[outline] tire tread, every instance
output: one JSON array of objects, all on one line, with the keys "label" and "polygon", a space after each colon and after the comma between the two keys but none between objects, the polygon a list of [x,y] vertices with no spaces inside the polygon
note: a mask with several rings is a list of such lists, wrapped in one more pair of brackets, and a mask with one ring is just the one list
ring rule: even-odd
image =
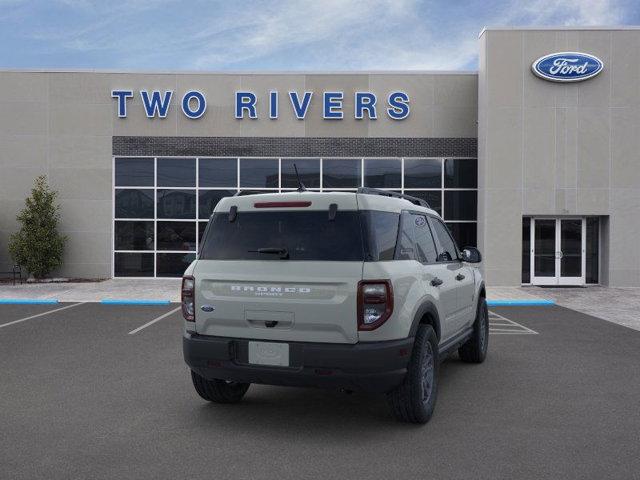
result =
[{"label": "tire tread", "polygon": [[[486,357],[486,351],[483,352],[480,344],[479,331],[479,321],[481,310],[484,314],[487,325],[486,328],[488,329],[488,309],[485,297],[481,297],[478,303],[476,318],[473,327],[473,334],[458,350],[459,357],[463,362],[470,363],[482,363]],[[486,333],[488,343],[488,331]]]},{"label": "tire tread", "polygon": [[238,383],[230,384],[222,380],[215,379],[208,380],[191,370],[191,376],[194,387],[199,396],[205,400],[217,403],[236,403],[240,401],[248,389],[251,384],[245,383]]},{"label": "tire tread", "polygon": [[[398,420],[409,423],[426,423],[431,417],[437,393],[438,351],[437,338],[433,329],[430,325],[422,325],[418,328],[407,373],[403,383],[395,389],[387,393],[387,399],[393,414]],[[434,354],[434,365],[435,371],[433,391],[433,401],[426,411],[421,401],[422,395],[419,363],[425,342],[431,342]]]}]

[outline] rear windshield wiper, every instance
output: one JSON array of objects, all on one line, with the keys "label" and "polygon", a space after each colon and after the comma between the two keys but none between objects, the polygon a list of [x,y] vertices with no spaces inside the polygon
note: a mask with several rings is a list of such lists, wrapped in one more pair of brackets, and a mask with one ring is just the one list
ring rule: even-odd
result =
[{"label": "rear windshield wiper", "polygon": [[247,251],[253,253],[268,254],[275,254],[279,255],[281,259],[289,259],[289,254],[287,248],[271,247],[264,248],[260,248],[255,250],[249,250]]}]

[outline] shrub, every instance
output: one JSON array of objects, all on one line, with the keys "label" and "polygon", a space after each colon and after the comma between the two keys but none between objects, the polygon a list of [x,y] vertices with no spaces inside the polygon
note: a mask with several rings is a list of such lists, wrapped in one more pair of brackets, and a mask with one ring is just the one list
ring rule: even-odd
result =
[{"label": "shrub", "polygon": [[57,192],[50,189],[45,176],[39,176],[35,180],[30,196],[25,201],[25,208],[18,214],[17,219],[21,225],[19,231],[10,236],[9,251],[15,263],[23,267],[36,278],[43,278],[55,269],[62,265],[64,247],[67,237],[59,234],[57,229],[60,217],[59,206],[56,202]]}]

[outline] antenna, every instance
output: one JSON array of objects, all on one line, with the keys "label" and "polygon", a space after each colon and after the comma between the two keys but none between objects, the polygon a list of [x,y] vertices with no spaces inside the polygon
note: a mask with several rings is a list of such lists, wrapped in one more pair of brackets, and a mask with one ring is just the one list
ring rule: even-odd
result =
[{"label": "antenna", "polygon": [[296,164],[294,162],[293,166],[296,174],[297,180],[299,186],[297,190],[298,192],[302,192],[306,191],[306,188],[300,177]]}]

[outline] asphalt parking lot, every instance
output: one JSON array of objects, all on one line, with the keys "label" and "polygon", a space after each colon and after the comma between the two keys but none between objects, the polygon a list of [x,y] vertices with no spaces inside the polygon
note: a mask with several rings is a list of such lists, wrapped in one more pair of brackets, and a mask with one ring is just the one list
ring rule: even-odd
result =
[{"label": "asphalt parking lot", "polygon": [[176,306],[119,306],[84,303],[52,305],[0,305],[0,477],[10,479],[106,479],[317,478],[330,479],[361,478],[612,479],[638,478],[640,465],[640,332],[559,307],[514,307],[492,308],[489,358],[483,365],[466,365],[453,356],[440,366],[441,384],[435,416],[425,427],[395,423],[382,397],[319,390],[252,386],[242,404],[230,406],[210,405],[200,399],[193,390],[181,352],[181,318]]}]

